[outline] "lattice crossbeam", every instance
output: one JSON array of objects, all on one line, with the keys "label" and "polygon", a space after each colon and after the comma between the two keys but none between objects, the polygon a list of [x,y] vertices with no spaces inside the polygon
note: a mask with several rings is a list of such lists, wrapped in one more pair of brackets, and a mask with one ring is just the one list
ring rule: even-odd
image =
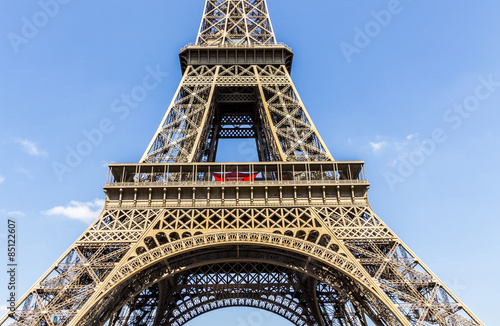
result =
[{"label": "lattice crossbeam", "polygon": [[268,13],[266,0],[207,0],[205,10],[198,36],[196,43],[198,45],[221,46],[269,45],[276,44],[275,38],[270,19]]},{"label": "lattice crossbeam", "polygon": [[[451,320],[462,325],[478,325],[463,306],[440,281],[419,262],[368,207],[352,206],[339,206],[319,208],[210,209],[144,210],[106,210],[81,238],[76,246],[54,266],[52,272],[34,287],[14,316],[20,325],[35,325],[42,320],[57,325],[65,325],[76,317],[74,309],[93,301],[97,291],[109,291],[123,280],[161,257],[166,257],[178,251],[193,250],[200,245],[237,242],[276,246],[289,250],[300,247],[300,252],[315,257],[328,257],[333,265],[350,273],[368,287],[372,284],[379,284],[381,290],[397,304],[402,314],[416,324],[445,325]],[[204,275],[194,274],[185,279],[186,288],[195,291],[220,284],[234,284],[236,275],[243,275],[236,265],[231,265],[219,279],[213,272]],[[154,320],[152,305],[158,305],[159,301],[143,301],[136,297],[134,307],[124,308],[114,318],[116,326],[121,319]],[[321,308],[323,312],[336,310],[329,319],[333,324],[336,315],[354,325],[363,325],[365,317],[350,304],[329,306],[325,303]],[[92,240],[101,232],[111,239],[122,238],[112,234],[131,233],[125,226],[141,231],[140,241],[110,244],[103,237],[102,244],[94,244]],[[215,301],[228,307],[237,303],[222,288]],[[269,274],[249,274],[237,281],[249,285],[262,282],[261,278]],[[367,239],[367,229],[380,228],[384,232]],[[192,304],[204,311],[210,311],[208,304]],[[257,303],[256,298],[244,296],[252,307]],[[379,309],[379,302],[364,313]],[[267,282],[270,286],[284,281],[276,282],[268,278]],[[351,255],[345,258],[335,252]],[[334,279],[324,276],[335,284]],[[356,266],[362,266],[360,271]]]},{"label": "lattice crossbeam", "polygon": [[[140,163],[170,163],[115,166],[110,183],[106,185],[106,205],[101,215],[17,303],[16,311],[0,320],[0,326],[69,326],[182,325],[201,314],[224,307],[241,306],[255,307],[273,312],[300,326],[360,325],[367,326],[370,320],[376,325],[407,326],[484,325],[472,313],[371,210],[366,193],[369,185],[362,173],[362,163],[335,162],[315,127],[290,77],[293,53],[287,46],[277,44],[265,0],[207,0],[196,44],[183,49],[180,54],[183,77],[172,101]],[[207,163],[215,161],[218,141],[223,138],[255,138],[260,160],[268,163],[231,164]]]},{"label": "lattice crossbeam", "polygon": [[[298,95],[288,72],[284,66],[277,67],[271,66],[262,67],[256,66],[214,66],[216,67],[202,66],[195,68],[191,66],[187,69],[176,95],[148,149],[140,162],[194,162],[202,160],[206,143],[211,143],[209,130],[215,111],[216,99],[215,92],[221,88],[234,87],[252,87],[258,95],[255,99],[256,111],[262,120],[264,139],[260,139],[260,146],[276,161],[329,161],[333,159],[326,146],[319,135]],[[216,133],[222,138],[239,138],[256,137],[256,133],[240,131],[230,134],[224,131]]]}]

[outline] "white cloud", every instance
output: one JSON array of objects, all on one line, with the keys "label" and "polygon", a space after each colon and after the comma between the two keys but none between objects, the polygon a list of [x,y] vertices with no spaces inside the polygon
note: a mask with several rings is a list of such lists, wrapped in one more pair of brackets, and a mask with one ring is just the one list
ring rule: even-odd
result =
[{"label": "white cloud", "polygon": [[417,133],[413,133],[415,134],[411,134],[406,137],[407,140],[412,141],[417,138],[418,138],[419,134]]},{"label": "white cloud", "polygon": [[381,142],[376,142],[378,143],[370,142],[369,144],[371,147],[373,152],[376,153],[381,151],[387,144],[387,142],[383,141]]},{"label": "white cloud", "polygon": [[33,179],[33,176],[30,171],[24,168],[20,167],[19,167],[15,170],[18,172],[26,176],[27,178],[32,179]]},{"label": "white cloud", "polygon": [[106,168],[107,170],[109,166],[109,164],[117,163],[114,161],[108,161],[110,162],[106,161],[101,161],[102,167]]},{"label": "white cloud", "polygon": [[27,139],[16,139],[15,142],[21,145],[26,152],[30,155],[35,156],[48,156],[47,152],[44,151],[38,148],[35,142],[31,141]]},{"label": "white cloud", "polygon": [[46,215],[59,216],[63,216],[68,218],[82,221],[86,223],[91,223],[98,217],[104,206],[105,201],[101,199],[96,199],[92,202],[84,202],[72,201],[66,206],[58,206],[42,212],[42,213]]},{"label": "white cloud", "polygon": [[5,180],[6,178],[5,177],[0,175],[0,184],[2,184]]},{"label": "white cloud", "polygon": [[398,153],[403,156],[408,150],[414,147],[416,143],[418,143],[420,137],[419,133],[413,133],[398,139],[389,137],[376,136],[374,141],[369,142],[370,147],[373,153],[377,153],[387,149]]},{"label": "white cloud", "polygon": [[21,217],[26,215],[25,213],[18,211],[10,211],[12,212],[8,212],[7,215],[14,216],[16,216]]},{"label": "white cloud", "polygon": [[0,305],[0,314],[2,315],[6,313],[8,309],[6,305]]}]

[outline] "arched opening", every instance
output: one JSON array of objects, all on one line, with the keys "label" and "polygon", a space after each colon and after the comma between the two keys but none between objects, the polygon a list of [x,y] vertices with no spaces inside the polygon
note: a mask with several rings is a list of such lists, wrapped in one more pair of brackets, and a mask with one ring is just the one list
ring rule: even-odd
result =
[{"label": "arched opening", "polygon": [[[265,263],[242,261],[211,263],[190,268],[150,286],[134,296],[123,306],[115,312],[105,325],[112,326],[139,325],[169,325],[174,326],[195,325],[200,322],[207,324],[231,324],[265,326],[266,321],[261,310],[274,314],[280,317],[273,325],[296,325],[300,326],[341,324],[349,319],[350,325],[371,325],[367,312],[363,310],[364,303],[356,300],[356,296],[363,296],[367,293],[349,294],[353,289],[349,280],[336,279],[336,283],[345,285],[346,289],[337,289],[297,270],[284,266]],[[243,312],[242,307],[246,307],[247,315],[240,313],[231,321],[231,314],[227,315],[228,308],[236,308]],[[221,323],[221,319],[229,319],[227,323]],[[198,257],[198,253],[193,253],[194,257]],[[222,318],[216,316],[224,313]]]},{"label": "arched opening", "polygon": [[[273,311],[296,325],[321,325],[318,320],[328,318],[329,323],[343,322],[348,318],[358,319],[358,325],[367,325],[370,318],[376,321],[379,316],[395,320],[392,313],[375,294],[371,292],[352,276],[307,254],[255,244],[231,244],[226,242],[221,246],[195,248],[184,254],[162,258],[124,280],[104,297],[88,314],[96,318],[91,321],[97,325],[121,326],[142,323],[163,325],[182,326],[198,316],[211,311],[229,307],[252,307]],[[270,239],[278,235],[262,236]]]},{"label": "arched opening", "polygon": [[231,307],[208,312],[193,319],[184,325],[189,326],[225,325],[257,326],[290,326],[294,324],[288,320],[278,315],[263,309],[246,307]]}]

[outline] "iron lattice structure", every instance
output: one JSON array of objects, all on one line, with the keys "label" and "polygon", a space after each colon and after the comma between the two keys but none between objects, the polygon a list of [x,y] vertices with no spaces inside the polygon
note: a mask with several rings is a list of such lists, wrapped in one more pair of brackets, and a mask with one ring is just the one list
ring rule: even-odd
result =
[{"label": "iron lattice structure", "polygon": [[[0,325],[120,325],[179,326],[208,311],[231,306],[249,306],[271,311],[298,325],[368,325],[368,320],[377,325],[483,325],[469,310],[370,209],[367,194],[369,184],[364,174],[364,162],[335,162],[313,124],[290,78],[293,54],[288,47],[276,42],[265,0],[207,0],[197,42],[183,49],[180,54],[183,77],[173,101],[139,164],[111,164],[105,189],[106,203],[102,214],[17,303],[17,310],[0,321]],[[227,138],[249,138],[255,140],[260,162],[248,163],[215,163],[218,141]]]}]

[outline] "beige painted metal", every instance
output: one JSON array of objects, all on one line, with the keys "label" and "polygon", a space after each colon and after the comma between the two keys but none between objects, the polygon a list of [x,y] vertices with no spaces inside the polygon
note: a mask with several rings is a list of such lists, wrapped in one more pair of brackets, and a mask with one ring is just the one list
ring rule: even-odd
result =
[{"label": "beige painted metal", "polygon": [[148,153],[150,152],[154,142],[157,137],[157,136],[161,131],[168,117],[171,110],[175,103],[175,101],[178,97],[183,84],[188,75],[189,75],[190,70],[188,67],[185,72],[181,81],[177,89],[169,107],[162,120],[157,130],[155,135],[148,146],[140,161],[141,162],[146,162],[147,156],[148,158]]},{"label": "beige painted metal", "polygon": [[365,278],[369,282],[371,287],[376,293],[376,294],[381,300],[391,311],[397,318],[402,325],[411,325],[411,324],[402,313],[394,304],[389,298],[386,293],[382,290],[376,282],[369,274],[364,268],[360,262],[355,258],[352,252],[348,250],[344,243],[338,240],[335,235],[332,231],[318,215],[312,209],[311,211],[312,213],[325,229],[329,231],[332,236],[332,238],[342,251],[348,258],[352,262],[356,265],[357,269],[363,273]]},{"label": "beige painted metal", "polygon": [[[283,150],[279,144],[279,140],[276,134],[276,132],[275,128],[270,126],[268,129],[271,133],[274,141],[278,149],[279,153],[279,157],[282,161],[286,161],[286,158],[283,152]],[[257,67],[254,67],[255,74],[257,77],[259,93],[260,93],[261,99],[265,98],[264,93],[262,89],[262,85],[259,76],[257,69]],[[265,100],[263,100],[262,103],[267,121],[272,121],[272,120],[267,103]]]},{"label": "beige painted metal", "polygon": [[[299,102],[302,107],[305,107],[292,79],[290,75],[285,66],[281,66],[283,70],[287,71],[287,76],[295,94]],[[321,137],[318,132],[318,139],[322,146],[325,150],[329,159],[333,161],[333,157],[329,151],[326,145]],[[308,113],[307,110],[304,110],[304,114],[306,115],[307,119],[311,123],[311,127],[316,131],[316,127],[315,127],[313,122]]]},{"label": "beige painted metal", "polygon": [[[176,93],[157,131],[139,164],[111,164],[109,178],[105,186],[106,204],[100,216],[46,273],[30,289],[18,302],[15,314],[0,319],[0,325],[111,325],[181,326],[194,317],[219,307],[248,306],[266,309],[282,316],[297,325],[368,325],[367,318],[377,325],[484,325],[421,261],[371,209],[367,195],[369,184],[364,174],[364,162],[335,162],[308,114],[285,65],[281,64],[225,64],[204,62],[199,64],[188,64]],[[228,89],[245,90],[247,95],[255,95],[254,111],[261,119],[263,132],[255,136],[274,162],[228,163],[202,162],[204,145],[210,137],[210,122],[217,109],[217,91]],[[200,47],[234,47],[246,53],[258,47],[274,48],[277,44],[265,0],[207,0],[196,44]]]},{"label": "beige painted metal", "polygon": [[[234,45],[250,45],[255,43],[262,44],[276,44],[276,40],[267,8],[267,4],[265,0],[255,0],[251,1],[239,0],[228,0],[224,1],[216,0],[207,0],[205,6],[204,14],[197,38],[196,44],[201,45],[217,46]],[[252,9],[247,13],[246,8]],[[245,29],[240,27],[245,25]]]},{"label": "beige painted metal", "polygon": [[[216,70],[213,82],[210,93],[201,122],[200,126],[198,130],[198,134],[195,139],[191,154],[189,156],[188,160],[189,162],[193,162],[193,158],[195,157],[196,153],[196,151],[201,151],[199,150],[203,148],[201,147],[200,146],[200,140],[203,133],[205,132],[208,116],[210,112],[210,107],[212,103],[213,98],[216,85],[217,78],[221,67],[219,66]],[[208,139],[208,134],[207,137]]]},{"label": "beige painted metal", "polygon": [[[450,318],[459,325],[482,325],[477,319],[427,268],[416,270],[414,264],[424,265],[411,252],[411,257],[394,256],[396,248],[408,249],[397,237],[370,209],[366,195],[368,187],[366,180],[355,175],[348,179],[326,170],[329,163],[335,171],[361,171],[359,162],[312,163],[300,170],[301,163],[282,163],[281,175],[262,181],[247,182],[253,186],[253,204],[236,203],[237,189],[242,190],[246,182],[183,181],[172,175],[172,181],[150,182],[146,180],[134,182],[131,189],[125,177],[109,183],[105,188],[107,196],[105,211],[71,248],[78,253],[79,260],[64,267],[65,256],[29,292],[29,296],[37,296],[37,318],[29,319],[34,326],[42,320],[47,321],[54,316],[72,318],[68,325],[94,324],[95,309],[106,295],[113,295],[115,289],[133,279],[144,277],[151,266],[155,266],[183,254],[187,257],[195,250],[207,250],[213,247],[226,247],[236,243],[242,246],[249,245],[280,249],[308,256],[312,261],[323,262],[353,280],[372,295],[370,303],[377,313],[391,312],[394,317],[386,316],[384,320],[390,325],[425,325],[428,314],[440,325],[447,325]],[[217,189],[223,187],[227,193],[226,202],[215,203],[212,208],[197,205],[198,201],[206,204],[206,198],[191,198],[191,203],[184,206],[183,201],[189,199],[188,192],[181,192],[181,205],[176,207],[155,207],[155,202],[163,200],[160,192],[148,198],[145,194],[152,193],[152,189],[192,189],[207,187]],[[295,192],[290,200],[286,196],[270,197],[271,187],[290,189],[297,187],[311,188],[308,197],[301,197],[301,192]],[[79,279],[84,275],[90,275],[95,268],[108,271],[103,279],[94,275],[92,290],[83,293]],[[60,313],[61,301],[65,304],[84,303],[82,307],[65,315]],[[140,174],[141,166],[146,171],[162,164],[123,165],[123,171],[130,169]],[[380,266],[375,276],[370,273],[365,259],[357,258],[360,254],[369,257],[369,264]],[[436,297],[439,291],[445,291],[453,299],[441,304]],[[44,305],[43,296],[51,291],[55,291],[54,304]],[[396,305],[388,298],[395,295],[405,299],[409,306]],[[273,165],[262,163],[235,163],[241,166],[248,164],[259,170]],[[431,296],[425,297],[416,293],[415,286],[429,289]],[[110,248],[120,248],[113,257],[120,258],[112,263],[108,260]],[[290,181],[282,180],[288,171],[295,171],[297,177]],[[406,320],[416,311],[422,311],[414,324]],[[190,164],[189,169],[199,166],[202,170],[215,164]],[[48,275],[65,268],[66,272],[45,279]],[[160,234],[165,234],[166,244],[157,243]],[[457,311],[463,311],[471,317],[453,316]],[[321,190],[324,186],[332,199],[325,198]],[[227,170],[233,163],[223,163],[221,170]],[[178,273],[174,270],[163,276],[168,278]],[[323,282],[328,282],[328,277],[315,275]],[[302,180],[305,171],[310,171],[309,178]],[[94,255],[85,252],[85,248],[93,248]],[[118,174],[120,164],[111,167]],[[385,255],[382,248],[391,248]],[[18,316],[30,316],[28,311]],[[316,174],[312,171],[321,171],[326,174]],[[151,247],[151,238],[156,244]],[[393,274],[397,270],[405,272]],[[68,279],[65,275],[74,275]]]}]

